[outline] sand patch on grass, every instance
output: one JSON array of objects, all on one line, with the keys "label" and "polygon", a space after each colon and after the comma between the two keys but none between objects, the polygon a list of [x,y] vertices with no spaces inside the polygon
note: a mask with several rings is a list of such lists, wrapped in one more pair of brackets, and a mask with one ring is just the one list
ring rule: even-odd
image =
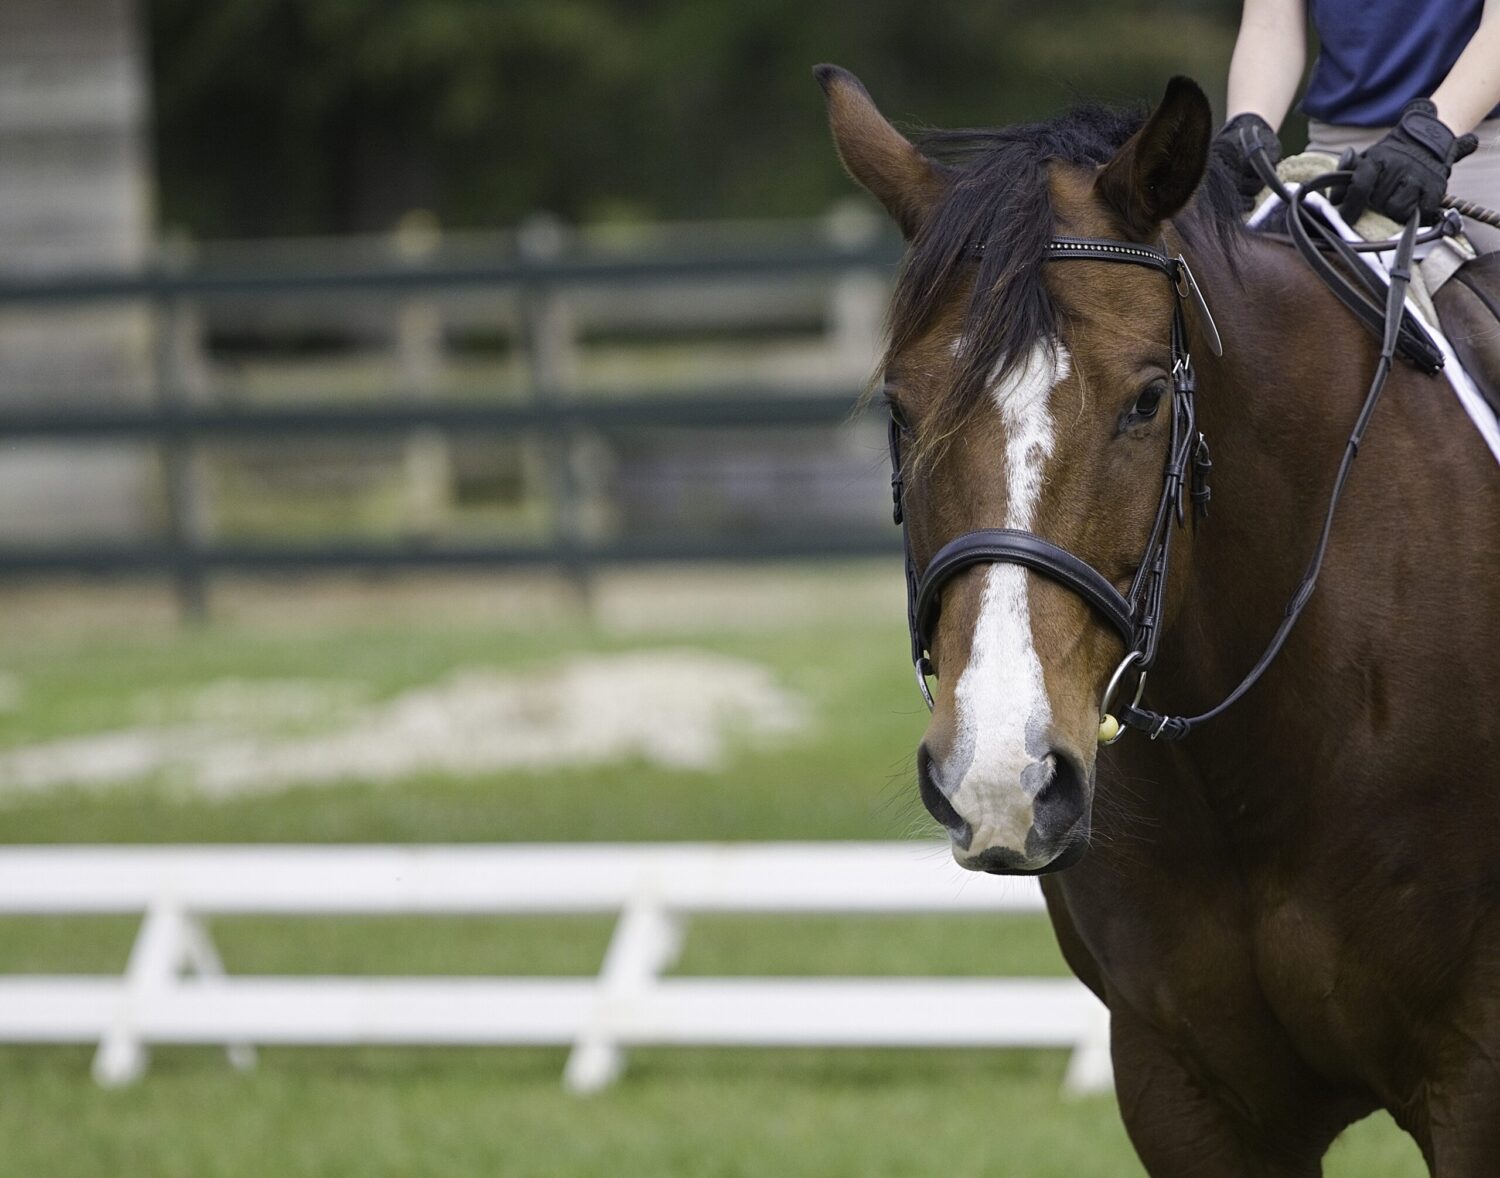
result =
[{"label": "sand patch on grass", "polygon": [[760,664],[700,650],[672,649],[572,658],[551,669],[520,673],[476,667],[460,669],[433,683],[373,702],[362,685],[345,682],[220,680],[184,694],[143,693],[136,706],[145,721],[132,727],[0,751],[0,797],[77,786],[106,788],[154,778],[203,796],[225,797],[350,781],[390,783],[422,772],[474,776],[495,772],[593,766],[638,759],[668,769],[710,770],[722,764],[736,740],[761,745],[793,734],[803,723],[801,704]]}]

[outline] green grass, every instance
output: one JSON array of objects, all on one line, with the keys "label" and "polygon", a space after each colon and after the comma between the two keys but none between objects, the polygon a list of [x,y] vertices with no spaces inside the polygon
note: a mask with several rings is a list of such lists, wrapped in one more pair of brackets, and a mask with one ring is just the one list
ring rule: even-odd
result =
[{"label": "green grass", "polygon": [[[707,636],[651,644],[703,647],[768,663],[809,702],[813,731],[776,749],[739,755],[721,772],[669,772],[644,764],[462,779],[419,777],[385,790],[358,783],[220,802],[187,799],[165,788],[7,800],[0,816],[5,841],[530,840],[821,838],[882,838],[906,833],[921,811],[907,785],[922,707],[908,687],[899,632],[850,626],[821,632]],[[506,632],[437,625],[285,636],[208,629],[169,639],[96,638],[84,644],[14,642],[0,653],[0,665],[26,682],[21,708],[0,716],[0,747],[135,724],[139,690],[170,691],[221,678],[330,678],[368,683],[377,697],[429,682],[456,666],[544,668],[569,651],[622,650],[640,644],[587,632]]]},{"label": "green grass", "polygon": [[[85,1048],[0,1047],[0,1178],[16,1175],[357,1175],[676,1176],[1110,1176],[1139,1174],[1110,1098],[1066,1101],[1059,1094],[1064,1052],[639,1050],[618,1087],[584,1101],[561,1092],[562,1051],[266,1049],[256,1072],[237,1075],[213,1049],[158,1050],[144,1083],[115,1092],[93,1086]],[[690,644],[763,661],[808,701],[811,728],[778,748],[741,747],[722,772],[672,772],[641,765],[463,779],[428,776],[381,788],[354,782],[218,803],[190,797],[165,782],[0,801],[0,838],[12,842],[87,841],[767,839],[888,838],[926,830],[910,786],[911,753],[924,719],[911,691],[898,618],[876,626],[851,619],[842,624],[636,643],[585,629],[503,630],[456,622],[277,633],[219,627],[174,635],[12,636],[0,642],[0,668],[22,679],[20,705],[0,716],[0,747],[137,723],[141,696],[226,678],[328,678],[361,682],[376,699],[431,680],[458,666],[543,667],[566,652]],[[607,919],[218,918],[211,929],[230,970],[245,973],[593,973],[611,931]],[[693,922],[678,973],[1052,974],[1063,970],[1045,921],[990,917],[823,919],[722,916]],[[114,972],[122,967],[136,927],[131,919],[0,918],[0,970]],[[1360,1124],[1337,1145],[1326,1172],[1339,1178],[1401,1178],[1422,1173],[1413,1148],[1383,1119]]]}]

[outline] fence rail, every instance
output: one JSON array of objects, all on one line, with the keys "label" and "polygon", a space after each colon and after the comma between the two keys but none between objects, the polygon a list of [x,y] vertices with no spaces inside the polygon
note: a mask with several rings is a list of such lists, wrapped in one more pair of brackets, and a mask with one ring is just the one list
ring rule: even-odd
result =
[{"label": "fence rail", "polygon": [[284,294],[357,291],[391,293],[482,287],[533,285],[555,288],[830,274],[857,268],[889,269],[900,257],[892,241],[882,237],[853,245],[804,244],[788,249],[760,247],[754,249],[609,255],[528,257],[524,254],[476,265],[358,265],[305,271],[240,269],[206,270],[160,267],[136,273],[82,273],[60,278],[0,278],[0,303],[78,302],[246,294]]},{"label": "fence rail", "polygon": [[[158,267],[143,273],[0,279],[0,310],[35,312],[105,302],[152,307],[156,338],[156,393],[150,405],[71,410],[38,407],[0,408],[0,441],[145,443],[155,447],[163,470],[166,534],[162,541],[111,545],[0,546],[0,574],[79,571],[170,572],[186,613],[203,612],[207,574],[223,569],[399,569],[552,564],[580,577],[595,565],[672,560],[808,559],[886,554],[896,549],[890,532],[872,527],[808,529],[789,519],[786,531],[688,536],[590,536],[580,524],[579,489],[571,461],[581,438],[673,429],[790,430],[833,427],[858,417],[859,388],[736,387],[684,390],[666,396],[654,389],[626,390],[606,398],[582,396],[570,385],[559,299],[581,290],[847,275],[855,284],[888,279],[899,250],[888,237],[692,251],[659,247],[647,253],[571,252],[565,243],[529,249],[524,232],[513,255],[470,265],[420,259],[398,264],[331,264],[312,269]],[[248,545],[216,542],[202,531],[204,490],[196,462],[203,442],[280,437],[446,436],[484,432],[532,437],[545,449],[551,535],[545,542],[462,545],[417,542]],[[264,301],[308,295],[369,295],[391,300],[394,309],[416,300],[475,290],[505,291],[518,299],[521,342],[530,373],[530,392],[523,400],[444,400],[425,389],[404,390],[374,404],[291,403],[251,407],[219,405],[203,397],[183,370],[182,333],[194,307],[217,298]]]},{"label": "fence rail", "polygon": [[0,411],[0,436],[19,438],[160,437],[179,434],[204,439],[328,433],[403,433],[422,426],[448,430],[545,431],[567,426],[601,430],[652,428],[786,428],[810,425],[837,425],[859,415],[859,392],[792,392],[779,388],[682,391],[667,396],[624,392],[610,398],[512,404],[415,401],[359,406],[280,406],[250,409],[204,405],[124,407],[86,411],[35,409]]},{"label": "fence rail", "polygon": [[170,545],[89,545],[0,548],[0,573],[171,573],[197,579],[212,571],[296,572],[301,571],[435,569],[446,570],[553,567],[568,570],[606,565],[711,562],[745,563],[795,560],[850,559],[899,553],[886,533],[787,532],[771,534],[641,537],[574,547],[555,539],[536,544],[406,545],[315,544],[247,545],[216,544],[186,548]]},{"label": "fence rail", "polygon": [[[704,913],[981,914],[1003,917],[1043,911],[1035,880],[974,881],[954,865],[945,843],[787,843],[783,844],[602,844],[471,846],[16,847],[0,849],[0,914],[144,914],[123,977],[0,975],[0,1042],[97,1042],[94,1072],[101,1084],[122,1084],[143,1076],[152,1043],[222,1044],[236,1068],[255,1065],[254,1044],[559,1044],[573,1047],[563,1077],[573,1091],[594,1091],[618,1078],[630,1045],[1054,1047],[1073,1051],[1064,1084],[1070,1091],[1098,1091],[1111,1083],[1107,1011],[1072,978],[663,978],[680,950],[691,916]],[[222,914],[330,915],[411,914],[518,914],[611,913],[619,916],[597,978],[423,978],[230,976],[213,943],[209,918]]]}]

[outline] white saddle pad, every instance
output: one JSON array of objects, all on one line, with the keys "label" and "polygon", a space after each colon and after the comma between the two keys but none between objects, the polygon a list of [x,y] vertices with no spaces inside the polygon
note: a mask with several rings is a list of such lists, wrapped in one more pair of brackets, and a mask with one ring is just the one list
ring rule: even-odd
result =
[{"label": "white saddle pad", "polygon": [[[1444,358],[1443,374],[1495,458],[1500,463],[1500,421],[1466,371],[1442,331],[1425,286],[1418,280],[1407,296],[1406,305],[1424,324]],[[1346,241],[1387,240],[1392,242],[1393,250],[1361,253],[1359,258],[1385,281],[1389,282],[1388,265],[1394,258],[1394,246],[1400,231],[1388,219],[1367,213],[1359,222],[1362,233],[1349,226],[1336,209],[1321,193],[1312,192],[1306,202],[1319,211]],[[1330,157],[1299,156],[1283,162],[1282,178],[1287,187],[1294,191],[1300,189],[1296,175],[1301,171],[1302,179],[1310,178],[1302,166],[1303,161],[1317,161],[1319,174],[1337,165]],[[1264,223],[1283,202],[1273,193],[1266,192],[1247,220],[1247,227],[1254,228]]]}]

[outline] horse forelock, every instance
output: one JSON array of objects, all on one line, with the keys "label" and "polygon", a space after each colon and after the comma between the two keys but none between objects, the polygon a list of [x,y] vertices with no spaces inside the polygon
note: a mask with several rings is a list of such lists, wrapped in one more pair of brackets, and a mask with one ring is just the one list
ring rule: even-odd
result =
[{"label": "horse forelock", "polygon": [[[915,463],[931,458],[987,399],[986,392],[1030,361],[1038,344],[1050,350],[1058,338],[1057,314],[1043,282],[1044,251],[1056,228],[1048,175],[1054,162],[1093,168],[1107,163],[1144,121],[1147,111],[1086,104],[1047,122],[1003,128],[930,131],[916,138],[924,153],[947,167],[950,182],[946,196],[934,208],[911,243],[892,299],[885,367],[930,330],[947,307],[960,305],[959,332],[949,380],[918,422],[912,454]],[[1185,240],[1223,256],[1231,268],[1240,221],[1232,179],[1213,166],[1190,207],[1172,223]]]}]

